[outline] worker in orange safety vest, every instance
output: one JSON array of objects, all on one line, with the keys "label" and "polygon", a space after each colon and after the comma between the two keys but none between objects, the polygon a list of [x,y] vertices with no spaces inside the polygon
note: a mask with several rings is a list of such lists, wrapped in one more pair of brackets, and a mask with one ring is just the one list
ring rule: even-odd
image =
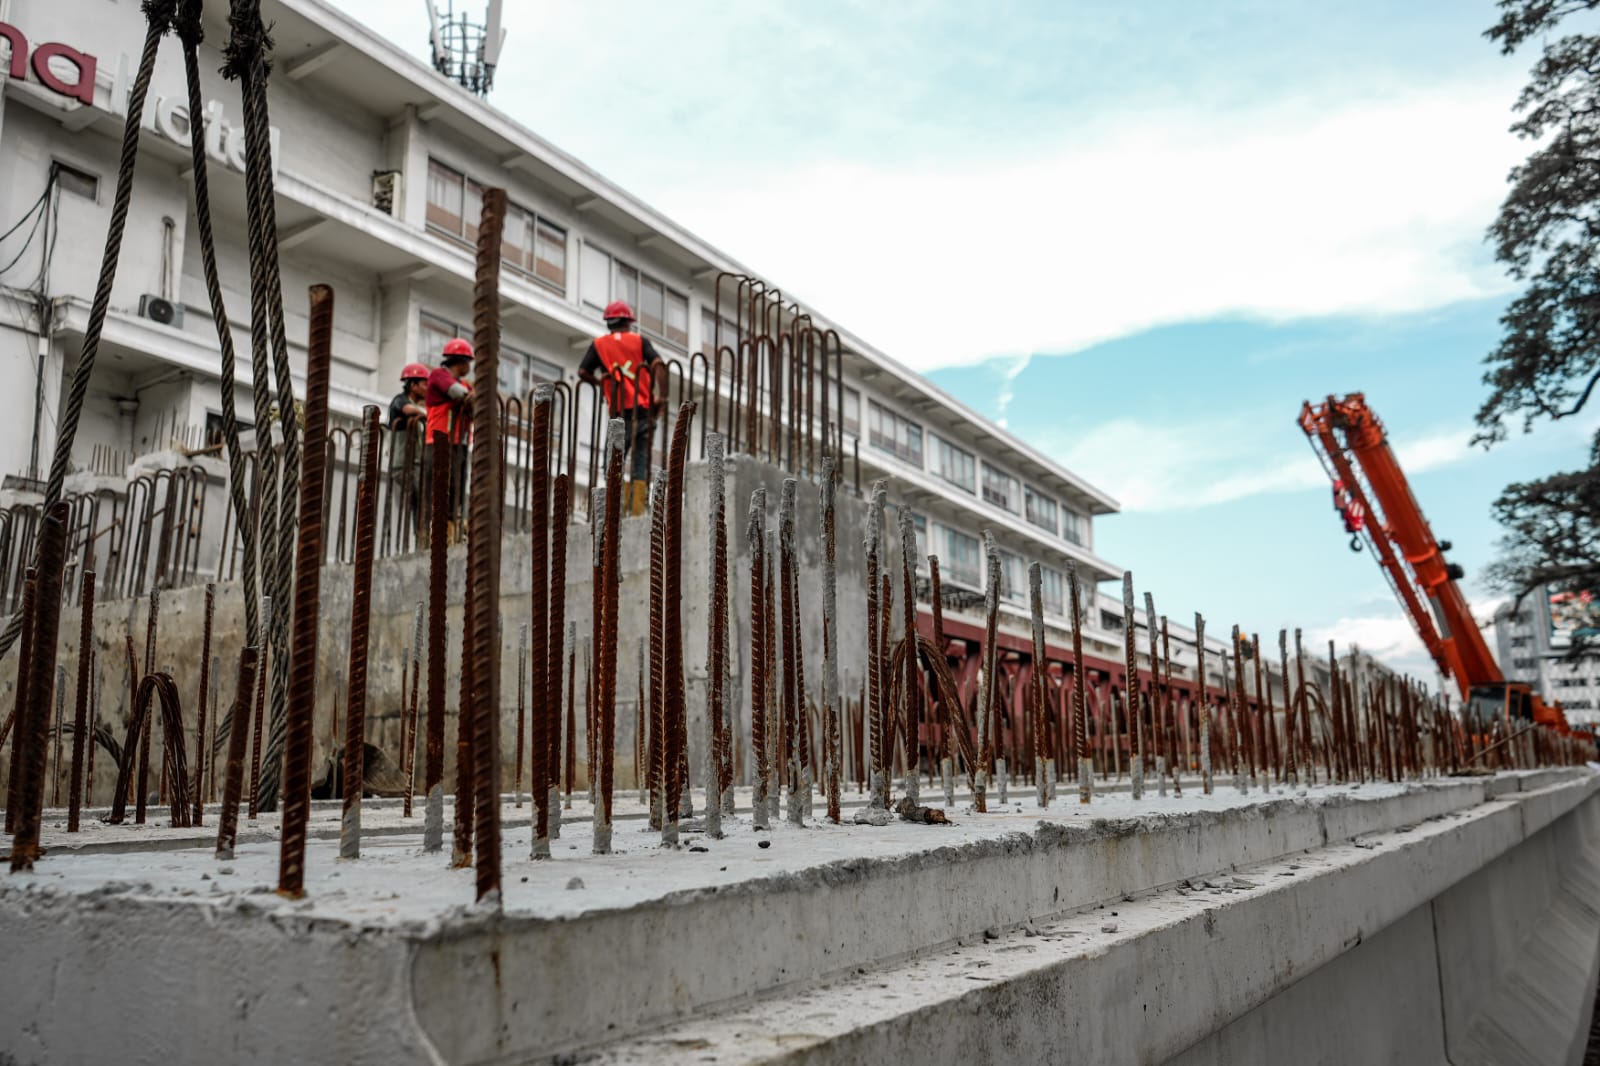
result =
[{"label": "worker in orange safety vest", "polygon": [[459,541],[461,534],[460,522],[468,474],[468,448],[471,436],[470,397],[472,385],[465,380],[471,369],[474,354],[472,344],[461,337],[446,341],[442,351],[441,365],[429,374],[425,392],[427,437],[429,461],[437,461],[445,457],[435,455],[433,445],[436,432],[446,432],[450,479],[448,522],[448,538],[451,543]]},{"label": "worker in orange safety vest", "polygon": [[647,501],[654,411],[659,407],[652,368],[659,358],[649,340],[633,330],[635,319],[631,308],[624,300],[611,301],[603,313],[608,333],[595,338],[589,347],[579,368],[579,378],[602,388],[612,418],[622,419],[625,425],[626,447],[631,450],[630,478],[626,495],[626,514],[643,515]]}]

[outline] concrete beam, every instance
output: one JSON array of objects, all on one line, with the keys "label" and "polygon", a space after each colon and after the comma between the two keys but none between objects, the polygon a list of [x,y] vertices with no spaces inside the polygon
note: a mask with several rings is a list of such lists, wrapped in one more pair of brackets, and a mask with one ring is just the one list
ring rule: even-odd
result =
[{"label": "concrete beam", "polygon": [[340,53],[346,46],[343,41],[334,40],[318,47],[286,63],[283,69],[284,74],[292,81],[298,82],[316,73],[338,57]]},{"label": "concrete beam", "polygon": [[430,122],[449,107],[447,102],[436,100],[418,106],[416,112],[418,120],[425,123]]},{"label": "concrete beam", "polygon": [[581,213],[591,211],[602,205],[605,202],[598,196],[589,195],[577,197],[572,200],[572,209]]},{"label": "concrete beam", "polygon": [[279,231],[277,240],[280,252],[289,251],[304,244],[331,226],[331,221],[325,218],[317,218]]}]

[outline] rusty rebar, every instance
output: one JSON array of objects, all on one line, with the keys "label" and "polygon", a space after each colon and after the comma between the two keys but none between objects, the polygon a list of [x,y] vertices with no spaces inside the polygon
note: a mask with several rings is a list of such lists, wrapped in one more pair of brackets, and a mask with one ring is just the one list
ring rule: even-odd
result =
[{"label": "rusty rebar", "polygon": [[1182,796],[1182,777],[1189,767],[1188,721],[1185,713],[1182,731],[1183,741],[1180,760],[1178,710],[1181,705],[1181,697],[1174,692],[1172,676],[1171,642],[1167,616],[1163,615],[1161,620],[1163,690],[1163,702],[1166,714],[1170,715],[1167,730],[1169,761],[1168,768],[1171,773],[1174,797]]},{"label": "rusty rebar", "polygon": [[220,860],[231,860],[234,855],[240,799],[243,790],[245,753],[249,729],[249,714],[254,692],[259,653],[255,647],[242,648],[236,683],[235,698],[228,717],[232,724],[229,731],[227,758],[224,773],[224,784],[215,857]]},{"label": "rusty rebar", "polygon": [[70,505],[60,502],[45,515],[40,524],[33,635],[28,655],[31,659],[26,703],[16,726],[16,742],[23,747],[21,807],[12,844],[11,873],[32,869],[38,853],[43,797],[48,717],[54,679],[62,595],[62,579]]},{"label": "rusty rebar", "polygon": [[1032,648],[1029,694],[1029,718],[1034,750],[1033,767],[1037,805],[1042,809],[1049,806],[1049,785],[1046,761],[1045,696],[1046,667],[1042,591],[1042,568],[1038,562],[1029,565],[1029,595]]},{"label": "rusty rebar", "polygon": [[620,530],[622,519],[623,456],[625,428],[622,420],[613,418],[608,425],[603,537],[601,566],[602,572],[603,624],[595,672],[601,688],[597,705],[599,752],[599,803],[594,820],[594,853],[610,854],[613,822],[613,795],[615,771],[615,708],[618,653],[618,622],[620,575]]},{"label": "rusty rebar", "polygon": [[522,763],[526,745],[527,680],[528,662],[529,628],[528,623],[522,623],[519,630],[517,673],[517,700],[513,791],[514,805],[519,809],[522,805]]},{"label": "rusty rebar", "polygon": [[889,791],[883,753],[888,738],[884,729],[884,707],[887,694],[883,691],[881,662],[885,655],[880,636],[881,629],[880,616],[888,610],[880,598],[880,551],[886,483],[880,478],[871,487],[866,538],[866,626],[868,646],[867,667],[867,705],[864,712],[868,718],[869,745],[868,758],[868,784],[875,804],[887,808]]},{"label": "rusty rebar", "polygon": [[[498,402],[500,343],[500,272],[507,194],[501,187],[484,190],[478,236],[474,313],[476,394],[472,407],[473,446],[467,583],[474,589],[473,645],[468,655],[474,666],[471,704],[477,849],[476,899],[498,906],[501,898],[500,737],[501,644],[498,625],[504,496],[501,481],[501,427]],[[538,389],[545,409],[546,435],[553,387],[547,384]],[[548,782],[538,800],[548,829]],[[541,690],[548,664],[542,661],[537,668]],[[536,503],[541,510],[547,504],[542,496]],[[547,746],[540,761],[547,762]],[[536,460],[541,448],[536,438]],[[543,449],[548,463],[547,439]]]},{"label": "rusty rebar", "polygon": [[594,659],[603,633],[605,606],[604,572],[605,490],[602,484],[591,487],[589,505],[591,541],[591,591],[590,636],[585,645],[585,690],[586,782],[592,806],[598,812],[598,772],[599,762],[598,723],[599,686]]},{"label": "rusty rebar", "polygon": [[666,712],[668,720],[668,778],[664,825],[670,825],[675,844],[681,805],[687,782],[684,770],[687,757],[687,716],[682,625],[682,570],[683,502],[688,448],[695,407],[693,400],[679,404],[669,450],[664,575],[667,685],[666,690]]},{"label": "rusty rebar", "polygon": [[1157,621],[1152,594],[1147,590],[1144,594],[1147,633],[1149,640],[1148,658],[1150,681],[1148,696],[1151,724],[1151,740],[1150,749],[1153,757],[1159,795],[1165,798],[1167,790],[1164,726],[1165,702],[1160,679],[1160,668]]},{"label": "rusty rebar", "polygon": [[754,825],[764,829],[768,824],[767,790],[769,775],[767,732],[767,673],[766,590],[765,529],[766,489],[758,487],[752,492],[747,521],[747,549],[750,560],[751,648],[751,742],[756,768],[753,796]]},{"label": "rusty rebar", "polygon": [[647,757],[649,765],[648,782],[651,828],[665,833],[665,805],[668,746],[666,742],[665,677],[666,664],[665,631],[666,470],[659,469],[654,472],[649,497],[650,529],[649,533],[650,553],[648,621],[649,632],[648,647],[648,720]]},{"label": "rusty rebar", "polygon": [[986,564],[985,599],[985,625],[977,717],[978,766],[975,778],[974,796],[976,812],[987,812],[987,784],[993,753],[992,722],[997,683],[998,649],[998,610],[1002,570],[998,552],[991,532],[986,529],[983,535],[983,547]]},{"label": "rusty rebar", "polygon": [[576,621],[568,623],[566,644],[567,648],[567,676],[565,754],[563,780],[565,787],[565,807],[571,808],[576,766],[576,697],[577,664]]},{"label": "rusty rebar", "polygon": [[789,820],[797,825],[803,822],[799,799],[801,784],[799,726],[801,692],[796,683],[796,663],[795,642],[797,621],[794,584],[791,580],[794,563],[794,517],[797,483],[794,478],[785,478],[780,489],[778,541],[779,620],[781,661],[780,706],[782,764],[781,775],[787,786],[789,802]]},{"label": "rusty rebar", "polygon": [[464,586],[463,601],[461,654],[457,700],[456,769],[451,868],[464,868],[471,865],[475,820],[474,718],[472,712],[472,695],[475,673],[474,650],[476,623],[475,601],[476,589],[469,580]]},{"label": "rusty rebar", "polygon": [[706,824],[708,835],[717,838],[723,835],[721,819],[725,789],[723,768],[725,751],[728,741],[724,711],[726,662],[727,562],[725,506],[724,440],[720,434],[712,432],[703,437],[703,448],[708,472],[709,570],[709,592],[706,660],[708,737],[706,763]]},{"label": "rusty rebar", "polygon": [[433,434],[429,548],[430,556],[428,613],[428,646],[427,729],[424,778],[425,802],[424,851],[441,851],[443,843],[443,777],[445,698],[448,665],[446,615],[448,584],[448,537],[450,444],[447,431],[439,430]]},{"label": "rusty rebar", "polygon": [[1281,676],[1285,701],[1285,720],[1283,757],[1284,778],[1289,785],[1297,785],[1299,778],[1297,758],[1297,743],[1295,705],[1288,667],[1287,629],[1280,629],[1279,639]]},{"label": "rusty rebar", "polygon": [[[93,652],[93,629],[96,576],[92,569],[82,573],[80,588],[81,610],[80,633],[78,651],[78,669],[69,788],[68,833],[79,832],[83,782],[82,765],[84,761]],[[208,585],[207,601],[209,605],[214,586]],[[207,635],[211,631],[207,616]],[[199,813],[197,809],[196,825]]]},{"label": "rusty rebar", "polygon": [[836,516],[835,509],[835,461],[832,455],[824,455],[822,462],[822,476],[820,490],[824,561],[822,597],[823,647],[823,664],[821,681],[824,722],[825,761],[823,771],[828,819],[837,825],[841,820],[841,738],[838,702],[839,698],[837,611]]},{"label": "rusty rebar", "polygon": [[405,819],[412,816],[416,774],[416,745],[419,701],[420,667],[423,643],[423,631],[425,604],[419,600],[413,618],[413,634],[411,646],[411,669],[408,704],[402,708],[401,739],[401,769],[406,781],[402,815]]},{"label": "rusty rebar", "polygon": [[[954,806],[954,777],[957,746],[954,729],[957,708],[952,707],[942,695],[935,704],[937,723],[940,733],[940,770],[947,808]],[[946,646],[943,624],[941,579],[939,561],[936,554],[930,554],[928,558],[930,577],[930,591],[932,626],[932,640],[937,658],[933,664],[936,672],[941,665],[947,667]]]},{"label": "rusty rebar", "polygon": [[51,794],[50,807],[60,807],[65,707],[65,698],[67,682],[65,665],[58,665],[56,683],[54,687],[55,707],[54,723],[50,733],[53,738],[53,751],[50,776]]},{"label": "rusty rebar", "polygon": [[1210,736],[1210,702],[1207,690],[1205,628],[1203,616],[1197,612],[1195,616],[1196,674],[1196,710],[1199,721],[1199,759],[1203,794],[1213,794],[1214,782],[1212,766]]},{"label": "rusty rebar", "polygon": [[895,714],[892,698],[892,665],[894,589],[891,577],[886,568],[880,577],[880,624],[877,636],[879,652],[878,664],[880,673],[879,684],[882,701],[881,721],[880,728],[884,743],[880,751],[880,794],[886,809],[891,806],[894,762],[898,731],[895,727]]},{"label": "rusty rebar", "polygon": [[548,751],[547,772],[547,791],[550,797],[552,839],[560,837],[561,819],[559,806],[563,743],[562,714],[563,667],[569,656],[569,641],[562,640],[568,629],[565,613],[568,521],[571,510],[571,477],[563,471],[554,478],[552,494],[550,572],[552,593],[549,604],[548,637],[548,664],[546,674],[546,703]]},{"label": "rusty rebar", "polygon": [[1085,681],[1086,668],[1082,640],[1083,608],[1081,603],[1080,586],[1075,562],[1069,559],[1067,571],[1072,628],[1072,656],[1073,682],[1072,705],[1073,727],[1076,743],[1076,775],[1079,787],[1079,804],[1088,804],[1092,801],[1093,773],[1089,746]]},{"label": "rusty rebar", "polygon": [[323,543],[322,531],[327,449],[328,407],[334,302],[333,290],[324,284],[310,287],[310,323],[300,491],[290,655],[291,676],[289,685],[284,754],[281,845],[278,893],[293,899],[303,896],[306,832],[310,811],[310,769],[317,690],[317,647]]},{"label": "rusty rebar", "polygon": [[348,686],[343,761],[343,806],[340,837],[340,857],[351,858],[359,857],[365,757],[365,724],[370,648],[370,625],[374,556],[376,541],[380,409],[370,404],[363,411],[362,464],[358,478],[348,668]]},{"label": "rusty rebar", "polygon": [[[155,657],[160,609],[160,593],[158,587],[151,587],[148,597],[147,628],[143,667],[138,676],[140,680],[155,672]],[[145,820],[148,789],[148,775],[152,738],[154,731],[153,725],[141,735],[137,748],[138,756],[138,770],[135,786],[138,792],[137,823],[142,825]]]},{"label": "rusty rebar", "polygon": [[[208,762],[206,744],[207,700],[210,683],[211,649],[214,622],[215,584],[208,582],[205,586],[200,674],[197,695],[198,704],[195,749],[195,774],[191,823],[196,826],[203,825],[204,789]],[[92,576],[85,574],[89,580],[92,590]],[[81,687],[86,686],[86,679],[79,682]],[[80,703],[84,700],[80,694]]]},{"label": "rusty rebar", "polygon": [[915,523],[909,508],[902,506],[898,512],[902,562],[901,616],[903,625],[903,639],[906,652],[904,658],[903,698],[900,711],[906,760],[904,787],[905,798],[915,806],[920,805],[919,784],[921,759],[919,742],[922,696],[919,685],[919,649],[916,624],[915,578],[914,574],[917,549]]},{"label": "rusty rebar", "polygon": [[1123,578],[1124,653],[1125,661],[1124,708],[1129,717],[1131,795],[1135,800],[1142,799],[1144,790],[1145,748],[1137,658],[1137,642],[1134,617],[1134,589],[1131,571],[1124,571]]},{"label": "rusty rebar", "polygon": [[1294,634],[1296,665],[1296,689],[1295,702],[1299,708],[1298,720],[1299,738],[1304,756],[1307,783],[1313,786],[1317,783],[1316,768],[1316,750],[1313,744],[1311,729],[1311,710],[1306,685],[1302,639],[1302,631],[1296,627]]},{"label": "rusty rebar", "polygon": [[[552,601],[563,599],[564,575],[551,575],[549,564],[550,514],[549,487],[549,449],[553,387],[545,383],[536,390],[532,414],[532,448],[530,487],[532,519],[530,532],[531,614],[533,621],[529,662],[531,697],[530,745],[530,799],[534,810],[531,857],[537,859],[550,857],[550,755],[549,720],[556,704],[552,704],[549,677],[551,658],[549,644],[559,642],[560,631],[548,628]],[[521,745],[519,740],[518,757],[520,763]]]},{"label": "rusty rebar", "polygon": [[[22,808],[22,792],[24,777],[24,760],[27,744],[24,734],[27,723],[27,701],[31,686],[30,677],[34,651],[33,630],[35,619],[38,581],[38,569],[30,566],[26,571],[23,587],[22,610],[23,614],[14,704],[5,725],[0,728],[0,743],[10,731],[12,744],[9,763],[5,826],[5,833],[14,835],[17,830],[17,819]],[[124,753],[124,760],[132,756]]]}]

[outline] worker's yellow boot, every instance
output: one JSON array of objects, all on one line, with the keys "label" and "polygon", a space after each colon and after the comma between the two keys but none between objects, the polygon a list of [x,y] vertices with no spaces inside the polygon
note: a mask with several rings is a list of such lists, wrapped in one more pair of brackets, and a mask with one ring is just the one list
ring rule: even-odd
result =
[{"label": "worker's yellow boot", "polygon": [[646,514],[648,502],[648,485],[645,481],[636,480],[630,482],[628,486],[627,512],[628,516],[640,516]]}]

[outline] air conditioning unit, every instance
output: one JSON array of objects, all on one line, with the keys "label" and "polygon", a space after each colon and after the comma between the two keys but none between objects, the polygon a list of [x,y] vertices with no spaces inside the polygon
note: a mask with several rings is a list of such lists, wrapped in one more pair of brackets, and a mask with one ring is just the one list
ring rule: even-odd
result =
[{"label": "air conditioning unit", "polygon": [[372,181],[372,205],[378,210],[393,217],[400,214],[402,174],[399,170],[374,171]]},{"label": "air conditioning unit", "polygon": [[153,294],[144,294],[140,299],[138,312],[140,316],[162,325],[178,329],[183,327],[183,309],[182,305]]}]

